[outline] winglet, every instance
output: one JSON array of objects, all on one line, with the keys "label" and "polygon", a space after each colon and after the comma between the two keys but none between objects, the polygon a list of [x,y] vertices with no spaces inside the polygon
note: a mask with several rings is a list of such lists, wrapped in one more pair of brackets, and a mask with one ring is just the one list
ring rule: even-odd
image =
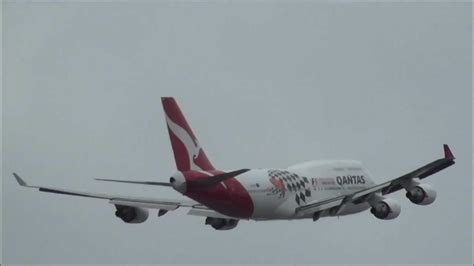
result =
[{"label": "winglet", "polygon": [[20,186],[28,187],[26,186],[28,186],[26,182],[18,175],[15,173],[13,173],[13,175]]},{"label": "winglet", "polygon": [[444,151],[444,155],[446,159],[454,160],[455,158],[448,145],[446,144],[443,145]]}]

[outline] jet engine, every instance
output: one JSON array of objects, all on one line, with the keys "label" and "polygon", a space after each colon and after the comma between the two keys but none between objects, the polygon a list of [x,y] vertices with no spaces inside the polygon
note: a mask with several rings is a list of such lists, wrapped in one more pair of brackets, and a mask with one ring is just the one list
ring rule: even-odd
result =
[{"label": "jet engine", "polygon": [[145,221],[147,220],[149,214],[147,209],[140,208],[136,207],[127,206],[119,205],[115,205],[116,209],[115,215],[121,219],[126,223],[136,223],[134,224],[146,222]]},{"label": "jet engine", "polygon": [[394,200],[389,198],[386,198],[380,201],[379,201],[372,205],[372,207],[370,211],[374,216],[380,219],[387,220],[393,219],[399,216],[401,210],[400,206],[398,202]]},{"label": "jet engine", "polygon": [[420,205],[428,205],[434,202],[436,198],[436,192],[433,188],[433,187],[427,184],[418,184],[418,185],[411,188],[407,190],[406,196],[412,203]]},{"label": "jet engine", "polygon": [[238,223],[238,220],[234,219],[225,219],[221,218],[207,217],[205,223],[206,225],[210,225],[211,226],[216,230],[228,230],[232,229],[236,227]]}]

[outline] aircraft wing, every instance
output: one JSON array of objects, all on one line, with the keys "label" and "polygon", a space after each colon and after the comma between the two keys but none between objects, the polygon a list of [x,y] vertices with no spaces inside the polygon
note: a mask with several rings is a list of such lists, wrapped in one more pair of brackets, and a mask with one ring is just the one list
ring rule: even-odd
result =
[{"label": "aircraft wing", "polygon": [[39,191],[53,193],[67,195],[110,200],[109,203],[116,205],[135,207],[150,209],[156,209],[170,211],[178,209],[180,207],[186,207],[192,209],[187,213],[191,215],[204,216],[218,218],[229,218],[201,204],[191,200],[175,200],[140,197],[132,197],[108,194],[84,192],[57,188],[29,185],[19,176],[15,173],[13,173],[14,176],[19,185],[25,187],[38,189]]},{"label": "aircraft wing", "polygon": [[334,213],[338,213],[346,203],[359,204],[365,202],[375,194],[380,193],[378,194],[385,195],[395,192],[403,188],[403,183],[415,178],[422,179],[434,174],[454,164],[454,157],[448,145],[444,144],[444,157],[427,164],[417,169],[406,174],[386,182],[346,195],[342,195],[324,200],[322,200],[311,202],[306,205],[298,207],[295,212],[299,215],[304,215],[334,208]]}]

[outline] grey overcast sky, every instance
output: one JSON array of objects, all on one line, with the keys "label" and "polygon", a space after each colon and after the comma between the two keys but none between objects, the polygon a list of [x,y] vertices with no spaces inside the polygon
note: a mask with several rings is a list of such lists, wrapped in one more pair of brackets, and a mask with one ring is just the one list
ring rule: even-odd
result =
[{"label": "grey overcast sky", "polygon": [[[471,3],[242,3],[30,3],[6,2],[3,8],[3,137],[2,252],[5,263],[387,263],[470,263],[472,256],[472,188]],[[164,188],[94,182],[95,177],[167,180],[174,165],[160,101],[160,96],[175,96],[206,151],[216,165],[222,168],[261,167],[285,167],[301,161],[323,159],[360,159],[379,182],[395,177],[442,156],[442,143],[450,143],[458,164],[427,179],[438,190],[438,198],[432,206],[415,206],[400,192],[391,196],[400,201],[402,212],[397,220],[380,221],[367,212],[347,217],[323,219],[315,223],[311,221],[241,222],[235,230],[220,233],[205,225],[202,217],[187,216],[182,209],[158,219],[155,212],[145,224],[125,225],[114,216],[114,207],[105,201],[43,193],[18,187],[11,175],[15,170],[32,183],[87,191],[171,198],[181,198],[175,192]]]}]

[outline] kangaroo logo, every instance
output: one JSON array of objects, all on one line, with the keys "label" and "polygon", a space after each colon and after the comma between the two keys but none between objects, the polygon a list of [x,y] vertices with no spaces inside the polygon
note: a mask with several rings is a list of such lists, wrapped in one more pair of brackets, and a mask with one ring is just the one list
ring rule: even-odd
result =
[{"label": "kangaroo logo", "polygon": [[190,170],[204,170],[200,166],[196,164],[195,160],[197,160],[199,156],[201,151],[201,147],[198,141],[191,136],[185,129],[181,127],[173,121],[166,114],[166,119],[168,127],[171,131],[184,145],[186,149],[190,164]]}]

